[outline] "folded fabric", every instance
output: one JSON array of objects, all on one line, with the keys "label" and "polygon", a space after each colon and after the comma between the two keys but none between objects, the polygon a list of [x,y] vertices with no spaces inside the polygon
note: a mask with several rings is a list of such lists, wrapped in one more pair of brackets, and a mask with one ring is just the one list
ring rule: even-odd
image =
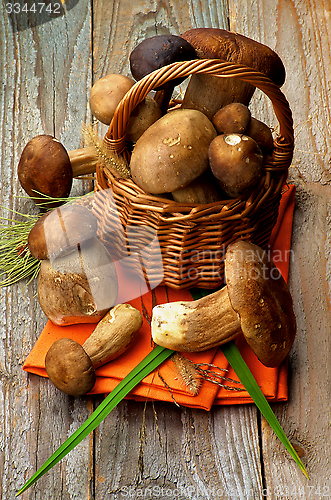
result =
[{"label": "folded fabric", "polygon": [[[148,399],[175,402],[180,405],[208,410],[214,405],[253,403],[247,391],[237,390],[242,385],[219,378],[238,380],[234,372],[220,349],[215,348],[204,352],[185,354],[185,358],[198,365],[200,370],[210,370],[218,383],[203,380],[198,396],[193,395],[182,379],[175,364],[171,359],[165,362],[131,391],[126,399],[144,400]],[[132,306],[140,310],[143,316],[143,325],[135,339],[124,353],[116,359],[97,369],[97,381],[90,394],[109,393],[152,349],[150,323],[153,307],[157,304],[182,300],[193,300],[189,290],[178,291],[160,285],[152,291],[129,301]],[[50,346],[59,338],[68,337],[82,344],[95,328],[96,324],[82,324],[60,327],[48,321],[22,367],[25,371],[46,377],[45,356]],[[290,249],[295,190],[294,186],[287,186],[281,200],[279,216],[270,239],[270,255],[283,276],[287,281],[290,261]],[[287,362],[276,368],[268,368],[261,364],[241,336],[236,343],[242,355],[256,379],[267,399],[272,402],[286,400],[288,396],[287,389]],[[228,388],[220,387],[220,383]]]}]

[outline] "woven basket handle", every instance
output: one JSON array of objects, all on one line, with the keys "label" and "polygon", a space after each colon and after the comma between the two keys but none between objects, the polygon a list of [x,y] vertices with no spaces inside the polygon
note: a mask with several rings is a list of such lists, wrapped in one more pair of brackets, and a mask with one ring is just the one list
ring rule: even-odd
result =
[{"label": "woven basket handle", "polygon": [[217,59],[202,59],[171,64],[149,74],[137,82],[126,94],[117,107],[104,140],[108,147],[118,154],[123,154],[126,148],[125,132],[131,113],[140,102],[154,89],[175,78],[186,77],[196,73],[206,74],[223,78],[236,78],[251,84],[265,93],[271,101],[280,127],[279,136],[275,139],[271,158],[267,160],[266,170],[287,170],[290,166],[293,154],[294,142],[292,114],[287,100],[278,87],[264,74],[245,66],[221,61]]}]

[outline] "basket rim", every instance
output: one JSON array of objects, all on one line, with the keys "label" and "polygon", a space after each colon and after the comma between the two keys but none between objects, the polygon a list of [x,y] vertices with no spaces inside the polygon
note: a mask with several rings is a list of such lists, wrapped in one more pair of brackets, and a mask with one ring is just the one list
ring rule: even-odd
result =
[{"label": "basket rim", "polygon": [[267,95],[271,102],[281,130],[274,141],[274,149],[280,148],[281,152],[285,148],[293,152],[294,144],[294,136],[292,112],[285,96],[278,86],[271,81],[266,75],[247,66],[218,59],[199,59],[195,60],[173,63],[163,67],[150,73],[134,84],[125,95],[118,105],[104,138],[105,144],[119,155],[125,150],[125,132],[132,110],[147,96],[149,92],[169,81],[179,77],[187,77],[199,73],[222,78],[237,78],[253,85]]}]

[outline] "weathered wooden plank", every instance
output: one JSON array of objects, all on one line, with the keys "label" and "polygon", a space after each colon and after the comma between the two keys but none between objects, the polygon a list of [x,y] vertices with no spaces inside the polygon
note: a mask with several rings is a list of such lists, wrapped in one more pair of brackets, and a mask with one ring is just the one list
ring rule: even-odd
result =
[{"label": "weathered wooden plank", "polygon": [[330,244],[328,235],[330,230],[330,186],[311,184],[298,186],[295,220],[295,228],[292,245],[293,257],[290,283],[298,322],[298,333],[291,358],[291,367],[290,400],[288,405],[277,409],[277,413],[285,429],[303,455],[311,479],[308,483],[284,454],[267,428],[264,439],[265,452],[264,459],[266,474],[272,498],[281,498],[285,491],[290,499],[298,498],[298,491],[305,492],[307,498],[309,492],[314,499],[322,498],[331,493],[329,452],[330,434],[330,320],[330,279],[329,275],[330,257]]},{"label": "weathered wooden plank", "polygon": [[[146,412],[147,441],[144,449],[144,469],[136,485],[140,444],[139,432],[143,421],[144,404],[123,401],[92,435],[21,498],[31,499],[120,498],[132,487],[138,486],[129,498],[138,498],[154,487],[154,497],[167,498],[172,493],[178,498],[263,498],[301,498],[300,488],[315,498],[327,496],[330,472],[328,459],[329,383],[329,265],[330,243],[329,188],[318,185],[329,182],[328,156],[329,138],[325,132],[330,122],[329,84],[330,58],[330,7],[324,0],[293,2],[263,0],[234,2],[229,2],[230,27],[275,48],[283,58],[289,75],[284,91],[289,99],[297,125],[297,146],[291,175],[299,187],[293,242],[294,260],[291,266],[291,285],[298,319],[299,333],[291,360],[292,374],[289,404],[275,407],[285,429],[306,454],[304,458],[312,477],[312,491],[263,422],[263,463],[265,478],[261,473],[257,412],[253,406],[216,408],[209,412],[177,408],[173,405],[155,404],[161,440],[159,444],[153,409],[149,403]],[[132,48],[143,38],[159,33],[180,33],[193,26],[229,27],[226,2],[141,1],[133,5],[128,0],[96,1],[93,6],[93,37],[90,41],[90,4],[81,0],[66,16],[29,30],[14,33],[5,13],[0,14],[1,60],[0,70],[1,176],[1,205],[23,209],[23,203],[12,196],[19,192],[15,169],[21,149],[32,136],[42,132],[53,133],[70,149],[80,144],[80,123],[88,119],[87,97],[91,81],[111,71],[129,73],[128,56]],[[45,321],[34,298],[35,286],[24,288],[20,285],[1,291],[0,365],[1,369],[0,446],[1,498],[11,499],[19,486],[86,417],[91,411],[92,400],[88,398],[74,400],[59,393],[45,380],[23,374],[21,366]],[[258,96],[252,108],[268,122],[273,120],[272,108]],[[93,398],[95,405],[101,398]]]},{"label": "weathered wooden plank", "polygon": [[284,452],[267,425],[263,424],[263,456],[268,498],[321,498],[331,494],[329,453],[330,431],[328,423],[330,419],[329,391],[330,379],[329,369],[330,363],[330,246],[329,239],[330,223],[330,192],[328,184],[330,179],[329,157],[330,137],[326,132],[330,125],[330,22],[331,8],[329,2],[308,0],[288,2],[256,1],[252,7],[251,1],[229,2],[231,28],[273,47],[281,55],[287,70],[287,80],[283,90],[289,101],[293,112],[296,134],[296,146],[289,178],[297,185],[297,201],[294,221],[290,283],[298,324],[298,334],[290,360],[291,366],[290,399],[288,404],[275,406],[275,410],[285,430],[301,452],[311,478],[309,483]]},{"label": "weathered wooden plank", "polygon": [[[154,492],[155,498],[177,497],[182,499],[193,498],[219,499],[238,498],[259,498],[262,491],[262,480],[260,467],[258,433],[255,406],[217,408],[210,412],[185,408],[179,409],[173,405],[158,403],[153,406],[148,402],[144,418],[144,404],[127,402],[120,405],[99,427],[96,433],[97,442],[96,457],[96,499],[102,499],[111,494],[111,498],[134,498],[145,497]],[[145,423],[145,436],[141,437],[141,431]]]},{"label": "weathered wooden plank", "polygon": [[[1,64],[0,120],[1,126],[1,206],[20,211],[36,211],[31,203],[15,197],[23,194],[16,177],[16,169],[20,154],[26,142],[39,133],[55,134],[69,148],[79,147],[81,122],[86,120],[87,91],[91,82],[90,25],[90,8],[88,2],[81,0],[78,7],[65,16],[35,27],[19,31],[14,30],[4,9],[0,13]],[[1,429],[0,498],[13,499],[20,486],[87,416],[91,411],[90,399],[73,401],[60,394],[47,381],[23,372],[22,365],[33,345],[46,320],[37,303],[35,284],[24,288],[24,282],[9,288],[0,290],[1,326],[0,343],[1,392],[0,423]],[[59,466],[41,480],[37,487],[25,493],[21,498],[64,499],[72,498],[76,491],[80,498],[89,498],[90,463],[91,451],[88,440]],[[1,208],[1,214],[8,217],[8,212]]]},{"label": "weathered wooden plank", "polygon": [[331,71],[331,53],[330,48],[331,28],[330,23],[331,7],[329,2],[320,0],[290,1],[292,2],[259,0],[253,4],[247,0],[239,2],[230,1],[229,5],[231,29],[240,32],[272,47],[279,53],[284,63],[287,73],[287,79],[285,84],[282,88],[292,108],[295,124],[296,147],[293,163],[293,169],[298,168],[305,181],[319,182],[323,184],[329,182],[330,176],[328,165],[330,145],[330,138],[326,131],[331,119],[330,91]]},{"label": "weathered wooden plank", "polygon": [[205,26],[227,27],[227,9],[226,2],[222,1],[215,2],[211,1],[199,2],[190,0],[184,4],[176,0],[142,0],[134,4],[129,0],[94,0],[93,7],[93,21],[94,25],[93,38],[93,74],[94,80],[114,71],[130,75],[129,62],[129,56],[132,49],[145,38],[160,34],[165,34],[169,33],[180,34],[192,27]]}]

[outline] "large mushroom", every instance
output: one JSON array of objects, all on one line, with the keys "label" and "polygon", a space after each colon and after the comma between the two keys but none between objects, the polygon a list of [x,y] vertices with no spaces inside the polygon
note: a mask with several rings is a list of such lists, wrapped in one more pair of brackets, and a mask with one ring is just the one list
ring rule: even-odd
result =
[{"label": "large mushroom", "polygon": [[142,325],[143,321],[140,311],[128,304],[119,304],[113,308],[101,319],[92,333],[82,346],[74,340],[67,338],[63,338],[54,342],[48,351],[45,358],[45,368],[50,379],[59,390],[73,396],[80,396],[85,394],[93,388],[96,378],[96,369],[121,355],[127,348]]},{"label": "large mushroom", "polygon": [[27,242],[31,255],[38,260],[53,259],[77,249],[83,242],[95,237],[97,233],[97,219],[91,210],[83,205],[76,203],[70,203],[47,212],[39,218],[29,233]]},{"label": "large mushroom", "polygon": [[[285,80],[285,71],[282,61],[274,51],[265,45],[239,34],[216,28],[193,28],[180,35],[193,46],[199,59],[218,59],[247,66],[263,73],[268,77],[278,86],[282,86]],[[235,78],[221,78],[214,76],[199,74],[194,74],[191,78],[184,96],[182,108],[198,109],[211,119],[219,109],[232,102],[239,102],[248,105],[255,89],[252,85]]]},{"label": "large mushroom", "polygon": [[243,334],[247,342],[260,361],[267,366],[278,366],[286,357],[293,343],[296,332],[296,321],[293,309],[291,294],[285,281],[266,253],[259,247],[247,241],[239,240],[228,247],[225,258],[225,266],[226,286],[207,296],[191,302],[173,302],[153,307],[152,336],[155,343],[168,348],[184,352],[197,352],[218,346]]},{"label": "large mushroom", "polygon": [[[137,81],[152,72],[172,63],[196,59],[196,54],[194,49],[189,42],[176,35],[169,34],[167,35],[158,35],[145,39],[134,48],[130,55],[130,66],[132,75]],[[166,113],[168,105],[172,95],[175,86],[180,84],[183,79],[175,79],[157,88],[158,91],[162,91],[162,99],[160,99],[160,105],[163,114]]]},{"label": "large mushroom", "polygon": [[171,192],[186,187],[208,169],[208,150],[210,142],[216,136],[216,132],[212,124],[203,113],[195,110],[183,110],[179,109],[171,111],[152,125],[138,140],[132,154],[130,164],[132,178],[146,193],[159,194]]},{"label": "large mushroom", "polygon": [[62,254],[52,260],[41,260],[38,282],[38,298],[40,306],[45,314],[53,323],[61,326],[79,323],[97,323],[116,302],[118,291],[118,282],[116,269],[113,261],[103,244],[97,238],[92,238],[78,245],[78,249],[66,254]]}]

